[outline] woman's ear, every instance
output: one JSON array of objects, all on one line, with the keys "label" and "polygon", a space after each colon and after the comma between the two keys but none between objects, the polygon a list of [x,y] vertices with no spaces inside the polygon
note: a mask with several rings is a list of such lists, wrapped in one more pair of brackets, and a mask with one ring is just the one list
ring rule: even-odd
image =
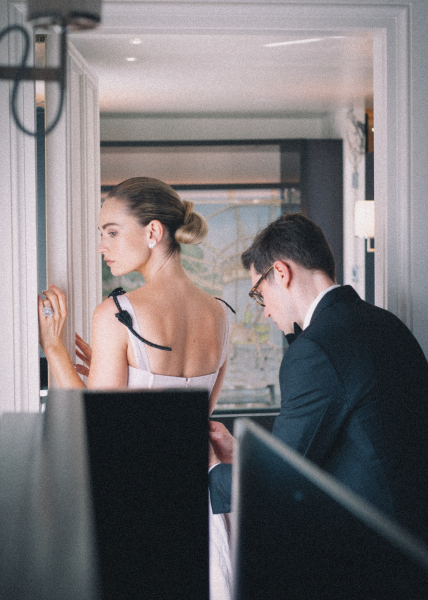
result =
[{"label": "woman's ear", "polygon": [[152,220],[148,225],[149,239],[156,242],[156,244],[160,243],[164,235],[165,230],[164,226],[160,221],[156,220]]}]

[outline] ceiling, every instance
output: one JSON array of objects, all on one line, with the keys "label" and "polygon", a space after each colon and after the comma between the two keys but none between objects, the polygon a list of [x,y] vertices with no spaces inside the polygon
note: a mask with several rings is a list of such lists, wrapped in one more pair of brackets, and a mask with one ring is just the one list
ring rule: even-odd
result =
[{"label": "ceiling", "polygon": [[270,35],[156,34],[133,35],[121,34],[106,34],[96,31],[71,34],[70,39],[98,75],[100,87],[100,109],[102,113],[135,113],[155,115],[187,114],[192,115],[217,114],[259,115],[320,114],[363,100],[367,108],[373,105],[373,44],[371,34],[361,32],[349,34],[310,34],[286,36],[275,34]]}]

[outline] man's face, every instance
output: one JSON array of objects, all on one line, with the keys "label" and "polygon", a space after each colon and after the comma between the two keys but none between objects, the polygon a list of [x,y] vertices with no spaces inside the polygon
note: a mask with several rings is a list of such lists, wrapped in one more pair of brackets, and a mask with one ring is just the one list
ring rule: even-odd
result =
[{"label": "man's face", "polygon": [[[269,273],[269,276],[262,280],[257,289],[263,296],[264,309],[264,314],[266,318],[271,318],[278,328],[285,333],[293,332],[293,324],[295,319],[292,316],[292,308],[290,304],[289,293],[286,287],[275,269],[272,269],[273,275]],[[250,272],[253,286],[256,284],[261,275],[251,266]]]}]

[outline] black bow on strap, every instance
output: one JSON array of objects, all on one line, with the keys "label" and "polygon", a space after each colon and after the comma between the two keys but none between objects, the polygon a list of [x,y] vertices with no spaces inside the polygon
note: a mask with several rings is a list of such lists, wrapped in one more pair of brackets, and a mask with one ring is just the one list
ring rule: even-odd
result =
[{"label": "black bow on strap", "polygon": [[302,329],[299,324],[295,322],[294,325],[294,333],[286,334],[285,336],[289,345],[299,336],[302,331]]},{"label": "black bow on strap", "polygon": [[112,297],[116,305],[119,310],[115,315],[121,323],[125,325],[138,339],[147,345],[162,350],[169,351],[173,350],[169,347],[165,347],[150,342],[139,335],[134,329],[132,323],[132,318],[128,311],[122,309],[117,299],[117,295],[122,295],[126,293],[122,287],[118,287],[111,292],[108,297]]},{"label": "black bow on strap", "polygon": [[119,321],[129,328],[132,328],[132,319],[128,311],[124,310],[120,312],[115,314],[115,315]]}]

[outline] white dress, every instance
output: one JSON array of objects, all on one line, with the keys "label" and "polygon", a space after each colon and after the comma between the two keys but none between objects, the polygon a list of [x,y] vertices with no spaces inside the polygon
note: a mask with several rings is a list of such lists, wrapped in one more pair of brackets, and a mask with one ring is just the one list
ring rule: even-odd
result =
[{"label": "white dress", "polygon": [[[128,387],[144,389],[169,388],[186,388],[190,387],[205,388],[211,393],[221,367],[226,359],[229,336],[229,324],[228,309],[226,305],[222,303],[226,316],[226,326],[221,359],[217,370],[211,374],[189,378],[158,375],[151,372],[145,344],[141,341],[128,329],[129,336],[137,362],[138,368],[128,367]],[[209,501],[209,565],[210,587],[210,600],[231,600],[232,592],[232,577],[230,557],[230,527],[229,515],[217,514],[212,513],[211,504]],[[131,317],[134,330],[141,335],[136,317],[130,301],[126,295],[120,295],[116,297],[122,309],[127,311]]]}]

